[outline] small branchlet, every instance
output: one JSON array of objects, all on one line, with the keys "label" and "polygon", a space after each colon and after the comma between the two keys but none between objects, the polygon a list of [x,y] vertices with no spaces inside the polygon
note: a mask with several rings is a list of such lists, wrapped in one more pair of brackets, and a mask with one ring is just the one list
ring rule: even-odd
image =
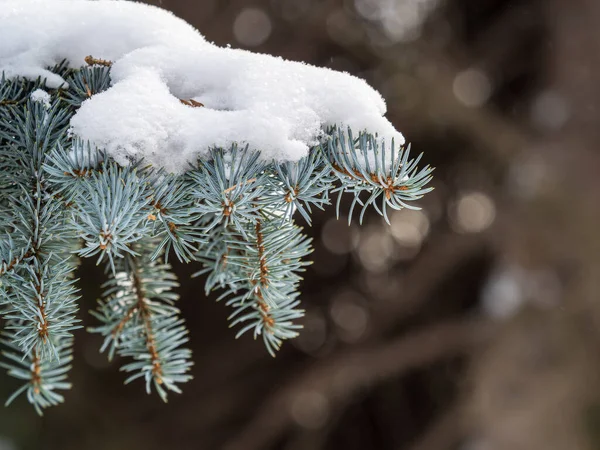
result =
[{"label": "small branchlet", "polygon": [[105,339],[101,351],[107,350],[110,359],[116,354],[134,360],[122,366],[123,371],[132,374],[126,379],[127,383],[139,378],[144,378],[149,393],[153,386],[163,400],[167,401],[167,391],[180,392],[178,385],[185,382],[191,378],[188,372],[192,364],[190,360],[191,352],[182,346],[188,341],[187,332],[179,315],[179,311],[173,304],[179,298],[172,290],[179,285],[169,265],[151,257],[157,244],[156,239],[145,240],[135,245],[135,251],[139,256],[135,257],[129,256],[117,262],[117,271],[104,286],[105,290],[97,310],[91,313],[101,322],[100,326],[91,328],[90,331],[102,334]]},{"label": "small branchlet", "polygon": [[110,61],[102,59],[96,58],[90,55],[89,55],[84,58],[84,59],[86,63],[90,66],[97,65],[107,67],[111,67],[113,63]]},{"label": "small branchlet", "polygon": [[[387,207],[398,210],[405,208],[412,209],[421,209],[412,203],[434,189],[427,186],[432,178],[432,168],[428,166],[419,169],[418,164],[423,154],[413,160],[409,160],[410,146],[397,151],[393,141],[386,149],[386,143],[379,140],[373,135],[362,133],[355,140],[350,129],[345,135],[341,130],[334,129],[325,144],[321,146],[329,166],[341,183],[341,187],[331,190],[338,193],[337,210],[339,218],[341,195],[345,192],[353,194],[354,198],[348,216],[350,222],[356,205],[362,206],[359,219],[361,223],[367,208],[371,205],[389,223]],[[366,201],[359,197],[366,192]]]}]

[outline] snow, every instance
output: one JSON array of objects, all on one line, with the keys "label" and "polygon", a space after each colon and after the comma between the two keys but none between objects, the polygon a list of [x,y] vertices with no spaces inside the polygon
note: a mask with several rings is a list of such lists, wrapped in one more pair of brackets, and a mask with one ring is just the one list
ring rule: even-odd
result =
[{"label": "snow", "polygon": [[[212,146],[228,147],[236,143],[260,150],[263,158],[281,161],[298,160],[318,141],[323,129],[335,125],[350,127],[355,133],[366,130],[400,146],[405,140],[385,117],[386,105],[381,95],[363,80],[344,73],[243,50],[219,47],[206,41],[193,27],[160,8],[126,1],[20,0],[0,2],[0,69],[9,77],[46,78],[47,88],[57,88],[66,82],[45,68],[66,59],[73,68],[85,65],[84,58],[89,55],[113,62],[110,88],[84,102],[71,121],[72,133],[100,147],[122,164],[140,158],[173,172],[183,172],[196,157],[205,155]],[[205,106],[194,107],[183,104],[180,99],[197,101]]]},{"label": "snow", "polygon": [[39,102],[43,103],[46,109],[50,109],[50,101],[51,97],[50,94],[42,89],[37,89],[31,93],[30,96],[31,100],[35,102]]}]

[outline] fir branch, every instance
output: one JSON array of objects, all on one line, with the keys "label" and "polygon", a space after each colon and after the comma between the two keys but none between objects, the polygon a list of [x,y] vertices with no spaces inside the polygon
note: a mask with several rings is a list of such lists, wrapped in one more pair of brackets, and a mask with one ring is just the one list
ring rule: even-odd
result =
[{"label": "fir branch", "polygon": [[5,237],[0,242],[0,278],[5,275],[13,271],[25,260],[31,257],[34,254],[27,243],[22,243],[19,247],[15,242],[8,232]]},{"label": "fir branch", "polygon": [[118,261],[117,271],[105,285],[104,299],[99,303],[98,311],[91,312],[102,324],[88,331],[102,334],[105,338],[101,351],[109,350],[108,355],[111,360],[115,353],[135,360],[123,366],[122,370],[133,373],[127,378],[126,384],[138,378],[145,379],[147,392],[150,393],[152,385],[163,400],[167,400],[167,390],[180,393],[179,384],[188,381],[191,377],[188,373],[191,366],[191,352],[181,346],[188,341],[187,333],[182,320],[178,318],[179,310],[172,305],[179,297],[171,290],[178,285],[176,278],[170,271],[170,266],[150,257],[157,242],[151,241],[144,241],[136,245],[136,252],[141,255],[137,258],[129,256]]},{"label": "fir branch", "polygon": [[[42,408],[61,402],[63,397],[53,391],[69,387],[64,381],[69,366],[72,331],[78,328],[76,316],[78,298],[72,274],[75,266],[69,256],[71,240],[64,233],[64,215],[49,186],[42,168],[48,153],[57,145],[66,141],[66,131],[71,111],[63,108],[56,101],[49,107],[28,99],[21,107],[4,108],[0,118],[0,165],[10,174],[12,187],[9,195],[4,198],[7,207],[2,213],[0,223],[17,238],[7,238],[0,245],[3,273],[3,316],[7,320],[4,344],[10,351],[3,353],[10,363],[1,363],[15,377],[29,380],[8,401],[26,390],[28,399],[40,414]],[[31,89],[40,83],[28,83]],[[19,363],[28,368],[19,367]]]},{"label": "fir branch", "polygon": [[26,100],[29,93],[32,89],[31,82],[23,79],[17,80],[7,80],[3,72],[0,77],[0,106],[4,106],[0,111],[0,115],[6,114],[8,105],[12,107],[22,103]]},{"label": "fir branch", "polygon": [[23,196],[9,200],[15,213],[12,222],[15,232],[28,245],[21,250],[22,255],[30,254],[29,264],[13,274],[10,284],[15,295],[5,315],[19,325],[15,333],[16,341],[25,353],[35,352],[42,358],[53,358],[58,356],[57,346],[63,337],[69,337],[72,330],[76,328],[76,291],[69,280],[72,266],[64,261],[63,244],[59,206],[49,194],[48,187],[41,168],[44,163],[47,151],[63,139],[68,113],[56,107],[46,111],[42,105],[28,102],[29,107],[22,116],[13,117],[23,125],[23,130],[12,138],[12,145],[22,149],[21,155],[28,155],[22,163],[30,176],[23,179],[21,188]]},{"label": "fir branch", "polygon": [[[259,274],[258,278],[262,286],[268,287],[268,276],[269,270],[266,259],[265,255],[264,236],[262,230],[262,221],[258,219],[255,226],[256,241],[257,253],[259,269]],[[256,288],[260,290],[260,287]]]},{"label": "fir branch", "polygon": [[0,276],[12,271],[13,269],[25,259],[31,256],[31,252],[24,252],[22,255],[13,257],[14,258],[6,260],[2,259],[0,263]]},{"label": "fir branch", "polygon": [[[328,130],[326,140],[297,162],[266,161],[259,152],[245,147],[215,148],[185,174],[177,175],[142,166],[143,161],[132,161],[130,166],[122,167],[101,150],[68,134],[69,119],[85,100],[109,88],[112,62],[88,56],[84,61],[90,66],[71,70],[65,61],[52,70],[68,83],[51,92],[50,106],[30,99],[33,89],[45,88],[44,80],[0,79],[0,231],[8,236],[0,242],[0,304],[6,321],[4,346],[9,363],[1,363],[13,376],[27,381],[8,401],[25,392],[37,411],[63,401],[57,391],[71,386],[65,381],[71,357],[72,331],[78,327],[74,270],[80,257],[98,256],[98,263],[108,260],[109,279],[95,315],[100,325],[90,330],[105,336],[101,351],[131,359],[121,369],[129,374],[126,383],[141,378],[166,401],[168,391],[180,392],[179,384],[190,380],[191,352],[184,347],[189,337],[175,304],[177,281],[166,262],[172,250],[181,262],[199,261],[204,268],[194,275],[207,274],[205,290],[223,289],[219,298],[232,308],[231,326],[240,326],[237,337],[251,330],[255,338],[261,335],[268,352],[273,356],[284,340],[295,337],[302,326],[296,322],[305,314],[300,308],[299,285],[311,248],[310,241],[292,221],[296,210],[309,225],[313,208],[324,209],[332,193],[338,192],[338,216],[342,192],[354,195],[349,218],[357,205],[361,206],[360,221],[370,205],[388,221],[387,209],[415,208],[414,202],[430,191],[431,167],[417,168],[420,158],[409,160],[409,149],[388,147],[376,137],[362,132],[355,140],[350,131]],[[205,106],[192,99],[179,99],[190,108]]]},{"label": "fir branch", "polygon": [[23,356],[20,348],[14,344],[15,336],[5,332],[0,342],[7,349],[1,352],[7,362],[0,362],[0,367],[5,368],[10,376],[24,381],[24,384],[11,395],[6,402],[6,406],[10,405],[20,394],[25,394],[28,400],[32,404],[39,415],[43,415],[43,409],[60,404],[64,401],[64,396],[56,392],[71,389],[71,383],[67,382],[67,372],[71,369],[72,353],[72,338],[64,339],[57,348],[57,359],[47,360],[41,357],[35,349]]},{"label": "fir branch", "polygon": [[[341,194],[345,192],[352,193],[354,197],[348,217],[350,222],[356,205],[362,205],[359,219],[361,223],[367,208],[371,205],[389,223],[387,212],[388,207],[398,210],[403,208],[421,209],[411,204],[433,189],[425,186],[432,180],[432,168],[427,166],[419,170],[418,164],[423,154],[413,160],[409,160],[410,147],[396,151],[393,141],[387,150],[385,142],[380,142],[376,136],[363,133],[355,140],[350,129],[346,135],[340,130],[333,130],[322,149],[332,171],[341,180],[341,186],[331,191],[338,192],[337,211],[339,218]],[[368,195],[367,201],[362,201],[359,197],[365,191]]]},{"label": "fir branch", "polygon": [[115,273],[115,261],[127,254],[136,255],[131,245],[149,234],[150,228],[148,222],[149,200],[145,193],[147,178],[135,167],[120,168],[114,163],[102,164],[102,170],[93,173],[90,178],[82,178],[81,188],[76,192],[75,207],[71,214],[71,224],[78,236],[84,240],[85,246],[76,252],[79,256],[88,257],[98,255],[97,264],[107,258],[112,269]]},{"label": "fir branch", "polygon": [[[299,274],[308,263],[301,260],[312,251],[309,239],[302,235],[300,228],[289,221],[279,228],[278,221],[267,221],[263,218],[249,226],[244,239],[240,233],[233,240],[231,235],[223,236],[232,254],[227,256],[228,288],[219,298],[228,298],[227,305],[234,309],[229,318],[232,322],[230,326],[243,325],[236,337],[252,330],[255,338],[261,335],[269,353],[274,356],[284,340],[297,336],[297,330],[302,327],[294,322],[303,316],[304,312],[299,308],[298,291]],[[217,266],[217,270],[221,272],[225,270]]]},{"label": "fir branch", "polygon": [[267,178],[273,189],[268,200],[264,201],[265,206],[264,211],[275,217],[280,216],[282,221],[290,220],[297,210],[310,226],[311,222],[312,205],[322,210],[329,202],[328,192],[333,183],[333,177],[331,177],[322,152],[313,150],[309,155],[296,162],[287,162],[274,165],[274,176]]},{"label": "fir branch", "polygon": [[260,215],[260,206],[256,200],[264,195],[267,184],[265,170],[266,164],[259,160],[259,153],[249,151],[247,147],[240,150],[236,145],[227,153],[220,149],[212,150],[210,159],[201,162],[198,170],[192,170],[188,174],[191,180],[191,193],[197,204],[196,208],[197,212],[203,215],[209,215],[214,219],[205,226],[208,231],[220,224],[224,226],[231,226],[240,233],[245,234],[247,223],[255,221]]},{"label": "fir branch", "polygon": [[203,230],[193,225],[201,218],[194,205],[194,200],[190,193],[190,181],[159,171],[149,176],[148,186],[150,203],[152,210],[147,217],[150,221],[154,222],[154,234],[163,238],[154,250],[153,259],[164,252],[166,261],[172,248],[180,261],[189,262],[193,260],[199,245],[206,242]]},{"label": "fir branch", "polygon": [[74,139],[69,147],[65,148],[61,145],[57,145],[47,156],[46,162],[44,163],[43,168],[48,177],[49,182],[55,195],[61,195],[66,203],[71,204],[75,203],[79,194],[85,187],[83,185],[84,179],[90,179],[93,174],[102,172],[102,164],[106,158],[102,151],[95,148],[79,139]]},{"label": "fir branch", "polygon": [[136,307],[127,316],[131,316],[138,311],[143,322],[146,346],[150,356],[150,362],[152,367],[151,371],[152,377],[157,384],[163,385],[163,369],[157,349],[156,339],[155,339],[152,321],[152,317],[143,287],[139,270],[140,269],[135,266],[131,274],[133,281],[133,290],[137,299]]},{"label": "fir branch", "polygon": [[70,88],[61,96],[66,103],[74,107],[79,107],[83,101],[95,95],[104,91],[110,87],[110,66],[102,65],[103,66],[85,67],[81,67],[80,69],[73,71],[67,80]]},{"label": "fir branch", "polygon": [[4,314],[5,318],[13,321],[5,328],[13,330],[13,338],[25,354],[34,352],[45,360],[50,360],[59,356],[58,349],[63,338],[70,338],[73,330],[80,328],[76,316],[78,295],[74,284],[75,280],[71,279],[72,266],[66,261],[58,261],[51,258],[41,259],[34,256],[29,264],[17,273],[13,273],[7,283],[12,291],[12,297],[7,309]]},{"label": "fir branch", "polygon": [[207,274],[208,275],[205,282],[205,292],[207,296],[213,290],[218,288],[222,289],[226,288],[236,290],[240,286],[240,281],[233,281],[236,276],[236,268],[229,265],[229,258],[236,255],[240,255],[240,252],[229,243],[239,241],[244,241],[243,237],[239,234],[227,227],[220,226],[213,229],[207,236],[208,243],[200,248],[195,256],[195,260],[203,265],[203,268],[195,273],[191,276],[196,277]]}]

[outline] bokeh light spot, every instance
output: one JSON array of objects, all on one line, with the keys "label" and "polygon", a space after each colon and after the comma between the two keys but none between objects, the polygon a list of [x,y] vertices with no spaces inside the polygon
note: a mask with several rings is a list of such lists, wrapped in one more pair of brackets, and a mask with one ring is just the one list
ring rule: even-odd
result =
[{"label": "bokeh light spot", "polygon": [[368,322],[368,311],[356,301],[358,296],[349,293],[338,295],[333,301],[330,312],[333,320],[340,329],[340,338],[347,342],[354,342],[361,338],[367,328]]},{"label": "bokeh light spot", "polygon": [[405,210],[396,212],[392,215],[390,231],[396,242],[403,247],[414,248],[418,248],[428,234],[430,225],[427,216],[421,211],[412,211]]},{"label": "bokeh light spot", "polygon": [[387,269],[388,265],[394,254],[395,249],[393,239],[387,231],[381,226],[368,226],[362,234],[361,232],[358,250],[358,254],[360,261],[367,270],[371,272],[378,272]]},{"label": "bokeh light spot", "polygon": [[531,110],[531,119],[534,125],[543,130],[556,130],[561,128],[566,122],[571,114],[565,99],[555,91],[549,90],[540,94],[533,102]]},{"label": "bokeh light spot", "polygon": [[453,83],[453,92],[455,96],[460,102],[469,107],[479,107],[485,104],[491,95],[492,89],[492,85],[490,79],[483,71],[476,69],[468,69],[457,74]]},{"label": "bokeh light spot", "polygon": [[269,37],[272,30],[272,26],[270,18],[263,10],[256,8],[245,8],[239,13],[234,22],[233,27],[234,38],[240,43],[249,47],[255,47],[264,43]]},{"label": "bokeh light spot", "polygon": [[452,226],[455,231],[462,233],[474,233],[483,231],[489,227],[495,220],[496,210],[493,200],[486,194],[479,192],[469,192],[461,195],[453,205],[451,205],[449,213]]},{"label": "bokeh light spot", "polygon": [[313,391],[308,391],[296,396],[291,406],[290,412],[293,419],[299,426],[309,429],[316,429],[320,428],[325,424],[329,417],[329,403],[326,397],[319,392]]}]

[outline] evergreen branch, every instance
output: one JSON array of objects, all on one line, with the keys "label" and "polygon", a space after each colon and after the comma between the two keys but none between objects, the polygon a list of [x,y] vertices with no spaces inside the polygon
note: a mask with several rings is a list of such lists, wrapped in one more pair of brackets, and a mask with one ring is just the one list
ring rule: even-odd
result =
[{"label": "evergreen branch", "polygon": [[14,256],[11,260],[10,256],[8,260],[1,259],[0,267],[0,276],[12,271],[13,269],[25,259],[31,256],[31,252],[27,251],[18,256]]},{"label": "evergreen branch", "polygon": [[[167,262],[171,249],[181,262],[199,261],[204,268],[194,275],[207,274],[205,290],[223,289],[219,298],[232,308],[230,324],[240,327],[236,337],[252,330],[255,339],[261,335],[268,352],[273,356],[284,340],[295,337],[302,326],[296,322],[302,317],[298,288],[312,245],[292,219],[296,211],[310,224],[313,208],[323,209],[332,193],[338,192],[338,216],[342,192],[354,195],[349,218],[357,204],[361,206],[360,221],[370,205],[388,221],[387,208],[415,208],[413,203],[430,190],[431,168],[418,169],[419,158],[409,160],[409,149],[387,148],[377,137],[362,132],[356,140],[349,131],[330,130],[324,143],[311,149],[307,156],[296,162],[265,161],[259,152],[245,147],[215,148],[183,176],[142,166],[142,161],[131,161],[131,165],[123,168],[100,149],[69,135],[69,120],[85,100],[109,88],[112,62],[88,56],[84,61],[90,66],[71,70],[65,61],[50,70],[68,82],[61,89],[47,89],[44,80],[0,79],[0,232],[7,237],[0,241],[0,303],[6,323],[4,344],[9,363],[1,363],[11,375],[26,381],[8,401],[25,392],[37,411],[63,401],[58,391],[71,386],[65,380],[71,358],[72,333],[78,326],[74,270],[80,257],[98,256],[98,263],[108,260],[109,279],[95,315],[100,325],[90,330],[105,336],[101,351],[131,359],[121,369],[129,374],[126,383],[141,378],[166,401],[168,391],[180,392],[179,384],[190,380],[191,352],[183,346],[188,340],[186,329],[174,303],[178,298],[174,291],[178,284]],[[205,106],[192,99],[179,99],[188,107]],[[83,241],[83,248],[77,246],[77,238]],[[37,88],[47,92],[31,94]]]},{"label": "evergreen branch", "polygon": [[[3,108],[0,118],[0,169],[6,173],[7,181],[1,184],[10,188],[4,200],[7,208],[1,212],[0,222],[6,232],[10,231],[17,239],[7,238],[0,245],[3,280],[2,292],[3,316],[7,320],[3,344],[11,350],[3,353],[10,363],[2,363],[11,376],[28,381],[9,398],[8,403],[21,393],[27,392],[27,398],[40,415],[43,408],[62,402],[63,397],[55,391],[70,387],[65,381],[71,355],[72,331],[78,328],[76,316],[78,298],[72,275],[74,266],[68,256],[70,239],[64,235],[63,223],[64,216],[42,171],[48,152],[67,140],[66,131],[71,112],[54,102],[51,107],[28,99],[19,107]],[[27,84],[31,90],[41,85],[39,81]]]},{"label": "evergreen branch", "polygon": [[[220,236],[226,242],[228,249],[226,268],[212,265],[214,272],[227,273],[227,280],[220,286],[227,285],[228,289],[221,295],[220,299],[228,297],[227,305],[235,309],[229,318],[232,322],[230,326],[243,325],[236,338],[253,329],[255,338],[261,335],[269,353],[274,356],[284,340],[297,336],[297,331],[301,326],[293,322],[303,316],[304,312],[297,308],[299,304],[297,289],[300,278],[298,274],[307,263],[300,260],[311,252],[310,240],[301,234],[300,228],[287,221],[281,228],[276,221],[267,221],[260,219],[246,230],[247,241],[241,234]],[[222,258],[222,251],[205,260],[216,261]]]},{"label": "evergreen branch", "polygon": [[25,260],[31,257],[33,253],[27,244],[23,245],[20,249],[18,249],[12,237],[7,233],[5,237],[0,242],[0,278],[6,274],[10,273],[14,270]]},{"label": "evergreen branch", "polygon": [[21,262],[27,256],[28,264],[17,270],[18,265],[13,266],[13,270],[6,282],[11,288],[12,294],[4,317],[13,320],[11,326],[14,331],[14,342],[19,345],[26,354],[34,352],[43,359],[52,359],[59,356],[58,349],[63,338],[70,337],[73,330],[78,328],[76,316],[78,299],[72,278],[73,266],[67,256],[58,256],[68,254],[59,229],[61,222],[56,220],[60,213],[57,208],[59,204],[51,199],[42,202],[41,183],[36,183],[37,188],[33,196],[26,196],[13,202],[19,220],[15,221],[15,230],[17,235],[28,237],[28,246],[23,248]]},{"label": "evergreen branch", "polygon": [[32,90],[31,82],[23,79],[16,80],[7,80],[3,72],[0,77],[0,106],[4,106],[0,110],[0,114],[6,114],[9,106],[16,106],[26,101],[29,94]]},{"label": "evergreen branch", "polygon": [[144,241],[136,245],[140,256],[136,258],[129,256],[118,261],[117,266],[118,271],[105,285],[104,300],[100,301],[98,311],[91,312],[102,324],[88,331],[101,333],[105,338],[101,351],[108,350],[110,360],[116,353],[122,356],[132,358],[134,361],[123,366],[122,370],[133,373],[126,381],[126,384],[138,378],[146,379],[146,390],[150,394],[152,385],[163,400],[167,400],[167,390],[180,393],[178,384],[188,381],[191,377],[188,372],[192,364],[189,360],[192,352],[181,346],[188,341],[187,333],[182,320],[178,318],[179,310],[172,305],[179,297],[171,290],[178,285],[176,278],[170,271],[170,266],[150,257],[156,242]]},{"label": "evergreen branch", "polygon": [[[83,67],[74,71],[67,80],[71,88],[62,96],[66,103],[74,107],[79,107],[82,102],[96,94],[104,91],[110,87],[110,73],[109,66],[103,65],[99,66],[89,67]],[[103,60],[94,60],[98,62]]]},{"label": "evergreen branch", "polygon": [[155,223],[154,233],[162,239],[156,248],[152,258],[155,258],[164,251],[166,262],[172,248],[180,261],[189,262],[194,259],[194,255],[198,250],[197,246],[205,242],[205,235],[203,230],[193,225],[201,218],[194,206],[194,199],[189,193],[190,183],[175,176],[159,171],[150,178],[149,186],[150,194],[150,204],[152,209],[147,218]]},{"label": "evergreen branch", "polygon": [[244,241],[240,234],[234,232],[229,228],[221,226],[213,228],[207,237],[208,244],[200,247],[199,251],[195,256],[195,260],[199,262],[203,265],[202,269],[191,276],[196,277],[208,274],[205,284],[205,291],[207,296],[213,290],[217,288],[224,289],[226,288],[235,290],[239,287],[240,283],[233,280],[236,278],[235,269],[229,266],[229,258],[235,255],[240,255],[239,251],[232,247],[230,242],[235,241]]},{"label": "evergreen branch", "polygon": [[267,183],[264,171],[266,164],[260,161],[258,152],[251,152],[247,148],[240,150],[237,146],[233,146],[230,151],[226,153],[221,149],[212,150],[210,159],[201,162],[198,169],[188,172],[191,179],[191,193],[197,204],[196,211],[203,215],[209,215],[214,219],[204,227],[208,231],[220,224],[226,227],[231,226],[240,233],[245,234],[246,230],[246,224],[254,221],[259,218],[260,207],[257,203],[256,199],[264,195]]},{"label": "evergreen branch", "polygon": [[311,205],[322,210],[329,202],[328,192],[332,185],[333,179],[329,174],[330,170],[326,164],[322,152],[318,151],[311,151],[309,155],[296,162],[287,162],[274,165],[275,176],[267,179],[275,191],[271,194],[264,211],[275,217],[280,216],[282,221],[287,221],[291,219],[296,210],[300,213],[304,220],[310,225],[311,221],[310,215],[312,212]]},{"label": "evergreen branch", "polygon": [[[350,130],[345,134],[339,130],[335,131],[328,137],[325,152],[331,170],[343,184],[331,192],[338,192],[337,212],[339,217],[341,193],[346,192],[352,193],[354,197],[348,217],[350,223],[356,204],[362,205],[360,220],[361,224],[367,207],[371,205],[388,223],[387,206],[397,210],[404,208],[420,209],[410,203],[434,189],[426,186],[432,179],[431,173],[433,169],[427,166],[419,170],[417,166],[423,154],[413,160],[409,160],[410,147],[396,152],[393,141],[387,151],[385,142],[380,142],[376,136],[363,133],[355,141]],[[368,198],[364,203],[359,197],[362,192],[367,192]],[[376,204],[379,199],[381,206]]]},{"label": "evergreen branch", "polygon": [[59,357],[59,348],[63,338],[70,338],[72,331],[80,327],[75,315],[77,311],[77,290],[74,286],[75,280],[70,279],[70,274],[73,269],[67,261],[55,261],[51,259],[40,260],[34,256],[31,262],[20,273],[14,274],[7,283],[11,288],[12,298],[4,315],[6,319],[13,321],[5,328],[13,331],[13,340],[26,354],[34,352],[44,360],[51,360]]},{"label": "evergreen branch", "polygon": [[255,340],[261,334],[266,348],[270,355],[274,357],[282,344],[283,340],[292,339],[298,336],[298,331],[302,326],[294,322],[304,316],[304,310],[298,309],[300,303],[295,292],[287,292],[289,298],[282,300],[275,309],[267,305],[261,295],[262,291],[258,290],[242,297],[235,297],[226,304],[236,309],[229,317],[231,327],[242,324],[243,326],[235,336],[238,338],[252,329]]},{"label": "evergreen branch", "polygon": [[128,315],[132,315],[138,310],[143,322],[144,332],[146,340],[146,346],[150,356],[150,362],[152,367],[151,371],[152,377],[158,385],[163,384],[163,369],[157,349],[157,346],[152,323],[152,317],[143,287],[139,270],[136,266],[132,272],[133,284],[133,290],[137,299],[136,308]]},{"label": "evergreen branch", "polygon": [[15,344],[15,336],[9,333],[3,333],[3,338],[0,342],[7,350],[2,351],[2,355],[7,362],[0,362],[0,367],[7,369],[9,375],[26,382],[11,395],[6,402],[6,406],[10,405],[19,395],[25,394],[28,400],[32,404],[39,415],[43,415],[43,409],[60,404],[64,401],[64,396],[56,392],[71,389],[71,383],[67,382],[67,372],[71,369],[72,353],[72,338],[63,339],[56,349],[58,357],[52,360],[43,359],[35,349],[23,355],[21,348]]},{"label": "evergreen branch", "polygon": [[266,259],[265,255],[264,236],[262,230],[262,222],[260,219],[256,221],[255,231],[256,239],[257,254],[259,271],[258,279],[261,285],[268,288],[268,276],[269,270]]},{"label": "evergreen branch", "polygon": [[67,139],[67,130],[71,111],[62,108],[57,101],[47,110],[43,104],[29,100],[24,110],[16,111],[8,122],[4,122],[0,132],[0,138],[21,148],[28,152],[31,160],[27,162],[29,166],[39,170],[44,161],[46,153],[58,143],[65,143]]},{"label": "evergreen branch", "polygon": [[22,179],[22,197],[8,199],[14,213],[11,223],[17,236],[27,243],[20,252],[21,256],[29,255],[28,265],[13,273],[7,282],[13,292],[4,317],[12,320],[15,341],[25,353],[33,352],[44,360],[58,357],[58,349],[63,338],[71,336],[71,331],[77,328],[75,315],[77,310],[75,290],[71,279],[72,266],[61,256],[65,242],[60,228],[62,215],[58,205],[49,194],[46,181],[41,170],[47,151],[62,140],[69,114],[56,106],[47,110],[42,105],[29,101],[24,115],[12,117],[23,125],[23,129],[11,139],[13,145],[22,149],[22,155],[29,155],[23,162],[29,176]]},{"label": "evergreen branch", "polygon": [[73,204],[77,199],[78,194],[84,188],[83,183],[83,179],[89,179],[93,173],[102,171],[102,163],[106,158],[102,152],[79,139],[74,139],[69,149],[64,148],[59,144],[47,155],[47,159],[43,166],[44,171],[48,175],[48,179],[51,184],[55,195],[61,194],[67,204]]},{"label": "evergreen branch", "polygon": [[149,200],[145,194],[146,177],[139,172],[137,167],[119,167],[114,163],[107,163],[102,166],[102,170],[93,173],[91,177],[82,179],[81,188],[77,193],[75,201],[76,207],[72,212],[72,225],[78,236],[84,240],[85,246],[76,252],[79,256],[86,257],[98,255],[97,264],[107,258],[114,273],[115,269],[115,260],[121,258],[126,254],[136,255],[131,245],[149,234],[150,228],[148,222],[149,206]]}]

